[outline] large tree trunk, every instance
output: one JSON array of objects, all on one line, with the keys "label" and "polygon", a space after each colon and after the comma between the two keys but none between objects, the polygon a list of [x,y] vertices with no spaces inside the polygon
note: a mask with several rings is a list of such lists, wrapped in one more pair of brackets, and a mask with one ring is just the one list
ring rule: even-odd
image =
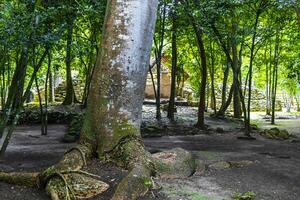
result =
[{"label": "large tree trunk", "polygon": [[[153,26],[155,19],[156,6],[157,2],[154,0],[149,0],[146,2],[141,2],[129,0],[123,1],[112,0],[108,2],[108,7],[104,31],[102,41],[102,47],[101,54],[96,66],[91,83],[91,90],[88,102],[87,116],[85,122],[83,130],[82,138],[90,138],[90,133],[96,132],[98,140],[97,151],[100,156],[110,149],[122,138],[130,134],[139,136],[142,111],[142,106],[145,84],[149,63],[150,50],[152,42]],[[123,16],[124,12],[127,15]]]},{"label": "large tree trunk", "polygon": [[108,2],[108,8],[106,12],[105,29],[103,33],[101,54],[96,66],[92,79],[85,122],[82,130],[81,143],[91,143],[99,158],[107,157],[108,156],[119,165],[131,171],[119,185],[113,197],[114,200],[131,199],[135,199],[140,195],[146,192],[149,186],[141,184],[141,180],[149,180],[152,172],[150,165],[149,155],[140,143],[140,129],[142,114],[142,105],[144,97],[144,92],[150,57],[150,53],[156,16],[157,0],[138,1],[126,0],[122,1],[112,0]]}]

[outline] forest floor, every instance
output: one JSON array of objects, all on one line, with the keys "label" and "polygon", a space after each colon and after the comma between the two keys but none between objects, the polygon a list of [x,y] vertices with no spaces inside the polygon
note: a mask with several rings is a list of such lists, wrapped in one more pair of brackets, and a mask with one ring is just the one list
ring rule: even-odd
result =
[{"label": "forest floor", "polygon": [[[300,196],[300,144],[289,141],[282,141],[266,139],[259,135],[259,131],[254,131],[255,140],[238,140],[237,136],[242,136],[242,125],[240,121],[228,119],[217,119],[206,116],[206,122],[209,126],[208,131],[201,131],[193,127],[196,120],[196,108],[177,107],[178,115],[176,124],[164,119],[158,124],[154,118],[155,111],[153,106],[144,106],[143,124],[144,140],[146,147],[153,152],[179,147],[190,150],[197,160],[206,165],[206,170],[200,174],[196,172],[193,176],[183,179],[175,179],[155,180],[163,189],[151,192],[141,200],[157,199],[162,200],[223,200],[232,199],[232,195],[237,192],[241,193],[252,191],[257,195],[256,200],[298,200]],[[0,170],[11,171],[39,171],[58,161],[66,150],[76,144],[72,143],[67,144],[60,141],[68,128],[64,125],[49,125],[49,131],[47,136],[40,136],[40,126],[18,126],[7,151],[5,159],[0,161]],[[112,187],[100,197],[93,198],[96,200],[108,200],[120,179],[126,175],[126,171],[121,170],[108,164],[104,165],[99,162],[92,160],[87,171],[100,175]],[[0,200],[38,200],[49,199],[43,191],[35,189],[12,185],[0,182]],[[221,161],[246,161],[253,163],[242,167],[228,167]],[[289,124],[287,127],[280,125],[279,128],[289,128],[296,135],[300,135],[300,129],[292,128],[299,125],[300,119],[295,117],[293,125]],[[258,116],[256,123],[264,128],[268,123]]]}]

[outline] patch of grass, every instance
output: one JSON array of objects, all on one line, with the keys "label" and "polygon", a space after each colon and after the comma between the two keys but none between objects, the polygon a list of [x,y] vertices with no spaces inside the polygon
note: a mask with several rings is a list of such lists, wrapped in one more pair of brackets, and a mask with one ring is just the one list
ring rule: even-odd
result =
[{"label": "patch of grass", "polygon": [[300,115],[300,111],[293,111],[295,112],[291,112],[291,114],[298,115]]},{"label": "patch of grass", "polygon": [[213,200],[212,198],[200,193],[201,192],[196,192],[190,191],[186,188],[185,188],[180,191],[179,192],[184,195],[188,196],[191,200]]},{"label": "patch of grass", "polygon": [[256,198],[256,194],[254,192],[250,191],[243,193],[234,193],[232,196],[233,199],[236,200],[254,200]]},{"label": "patch of grass", "polygon": [[258,126],[259,126],[259,120],[257,119],[252,119],[251,121],[251,125]]},{"label": "patch of grass", "polygon": [[206,196],[199,193],[193,192],[195,193],[191,193],[190,195],[192,200],[214,200],[211,198]]},{"label": "patch of grass", "polygon": [[183,187],[185,188],[177,188],[169,184],[162,184],[164,191],[168,197],[178,198],[179,197],[186,197],[183,199],[194,200],[214,200],[214,198],[207,196],[206,195],[199,192],[193,191],[192,192],[189,188]]}]

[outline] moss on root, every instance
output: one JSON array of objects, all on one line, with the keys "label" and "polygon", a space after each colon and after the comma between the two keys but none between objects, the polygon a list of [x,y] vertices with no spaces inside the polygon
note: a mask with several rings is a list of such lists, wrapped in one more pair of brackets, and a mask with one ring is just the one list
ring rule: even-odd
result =
[{"label": "moss on root", "polygon": [[63,158],[57,164],[50,167],[40,173],[10,173],[0,172],[0,181],[8,182],[8,183],[21,185],[35,187],[45,188],[46,191],[50,196],[52,200],[67,199],[65,200],[78,199],[83,199],[92,197],[101,193],[108,189],[109,185],[99,180],[100,177],[86,172],[81,170],[86,164],[85,160],[91,156],[91,146],[79,145],[75,148],[73,148],[66,152]]},{"label": "moss on root", "polygon": [[[101,178],[81,170],[84,166],[86,162],[85,159],[91,158],[92,151],[90,146],[79,145],[75,148],[69,150],[64,156],[61,161],[40,173],[0,173],[0,180],[14,184],[44,188],[47,193],[51,198],[53,200],[65,199],[69,200],[74,199],[86,199],[98,195],[108,189],[109,185],[99,180]],[[155,172],[154,166],[150,153],[146,151],[143,145],[138,137],[131,135],[122,138],[112,150],[107,153],[108,160],[125,169],[129,170],[127,176],[120,182],[112,199],[115,200],[133,200],[145,194],[152,186],[152,180],[151,178]]]},{"label": "moss on root", "polygon": [[[145,148],[139,137],[134,135],[128,135],[121,138],[111,151],[106,152],[106,159],[120,167],[129,170],[127,175],[119,184],[111,200],[134,200],[146,194],[153,186],[152,176],[158,171],[160,175],[165,174],[169,175],[175,173],[182,172],[182,176],[189,176],[194,170],[195,163],[190,153],[182,149],[174,149],[165,153],[152,156]],[[101,181],[99,177],[81,170],[86,165],[86,160],[92,156],[92,147],[88,145],[80,145],[67,151],[61,161],[40,173],[0,173],[0,180],[11,183],[24,185],[33,187],[37,186],[44,189],[52,200],[67,199],[65,200],[78,199],[86,199],[100,194],[108,189],[109,185]],[[174,163],[179,164],[174,167]]]},{"label": "moss on root", "polygon": [[53,200],[56,199],[85,199],[90,198],[99,194],[100,194],[105,191],[109,188],[109,185],[101,181],[96,179],[91,175],[86,174],[82,172],[83,173],[77,172],[68,172],[63,174],[59,173],[49,180],[45,189],[46,191],[52,198],[55,197]]},{"label": "moss on root", "polygon": [[4,172],[0,172],[0,181],[8,183],[13,184],[30,187],[36,187],[40,184],[38,184],[38,179],[39,173],[30,173],[16,172],[8,173]]},{"label": "moss on root", "polygon": [[86,165],[86,159],[91,157],[92,152],[90,146],[79,145],[75,148],[70,149],[59,163],[48,168],[40,174],[40,183],[44,186],[47,193],[51,196],[52,200],[65,199],[83,199],[92,197],[101,193],[105,191],[109,188],[109,185],[99,180],[98,181],[99,177],[95,178],[96,176],[80,170]]},{"label": "moss on root", "polygon": [[108,159],[113,161],[117,165],[121,167],[129,170],[128,174],[119,184],[111,200],[133,200],[147,193],[147,192],[152,186],[152,181],[151,177],[155,175],[155,169],[153,161],[150,152],[146,151],[143,145],[138,137],[131,135],[122,138],[112,151],[108,153]]}]

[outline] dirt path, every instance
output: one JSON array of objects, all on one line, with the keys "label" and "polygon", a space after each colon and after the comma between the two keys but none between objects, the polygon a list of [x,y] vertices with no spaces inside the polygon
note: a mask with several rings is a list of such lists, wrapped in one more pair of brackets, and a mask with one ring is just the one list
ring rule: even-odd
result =
[{"label": "dirt path", "polygon": [[[242,168],[216,169],[208,169],[201,175],[195,175],[187,179],[163,180],[156,180],[163,186],[162,190],[157,193],[159,197],[154,198],[151,194],[143,200],[153,199],[186,200],[214,200],[231,199],[233,192],[243,192],[252,191],[256,193],[258,200],[298,200],[300,196],[300,144],[294,144],[287,141],[280,141],[268,140],[256,135],[257,140],[253,141],[237,140],[236,136],[242,134],[239,132],[240,124],[226,120],[218,120],[207,118],[206,121],[210,126],[212,130],[221,126],[224,130],[224,134],[218,134],[211,130],[208,135],[201,132],[192,132],[199,135],[181,136],[169,136],[150,138],[144,139],[147,148],[154,150],[170,149],[176,147],[181,147],[191,151],[196,158],[208,165],[221,161],[246,160],[254,161],[254,164]],[[61,139],[67,128],[62,125],[49,125],[49,136],[40,136],[40,126],[22,126],[18,127],[9,146],[5,160],[0,161],[0,170],[11,171],[38,171],[58,161],[61,157],[66,149],[74,145],[61,143]],[[49,199],[44,192],[37,189],[26,188],[7,184],[0,182],[0,200],[38,200]],[[92,169],[92,172],[97,173],[112,185],[112,189],[102,197],[95,198],[95,200],[106,200],[110,196],[117,182],[125,173],[109,166],[102,168],[98,165],[94,165],[99,167]],[[166,129],[168,134],[179,135],[177,133],[188,134],[189,129],[193,129],[192,124],[190,110],[186,110],[177,124],[168,124]],[[146,118],[147,123],[153,123],[152,117]]]},{"label": "dirt path", "polygon": [[274,200],[298,200],[300,196],[300,145],[282,141],[275,141],[267,140],[258,136],[256,141],[245,141],[236,139],[236,134],[221,135],[208,135],[186,136],[174,136],[151,139],[145,139],[146,146],[159,149],[163,149],[177,147],[181,147],[192,151],[196,158],[204,161],[207,165],[221,161],[231,161],[248,160],[256,162],[244,168],[235,168],[215,170],[208,169],[203,175],[190,177],[186,182],[182,183],[182,180],[175,180],[162,182],[168,186],[163,192],[169,195],[173,199],[190,199],[194,200],[203,198],[215,200],[222,199],[229,199],[234,192],[243,192],[252,191],[257,194],[257,199]]}]

